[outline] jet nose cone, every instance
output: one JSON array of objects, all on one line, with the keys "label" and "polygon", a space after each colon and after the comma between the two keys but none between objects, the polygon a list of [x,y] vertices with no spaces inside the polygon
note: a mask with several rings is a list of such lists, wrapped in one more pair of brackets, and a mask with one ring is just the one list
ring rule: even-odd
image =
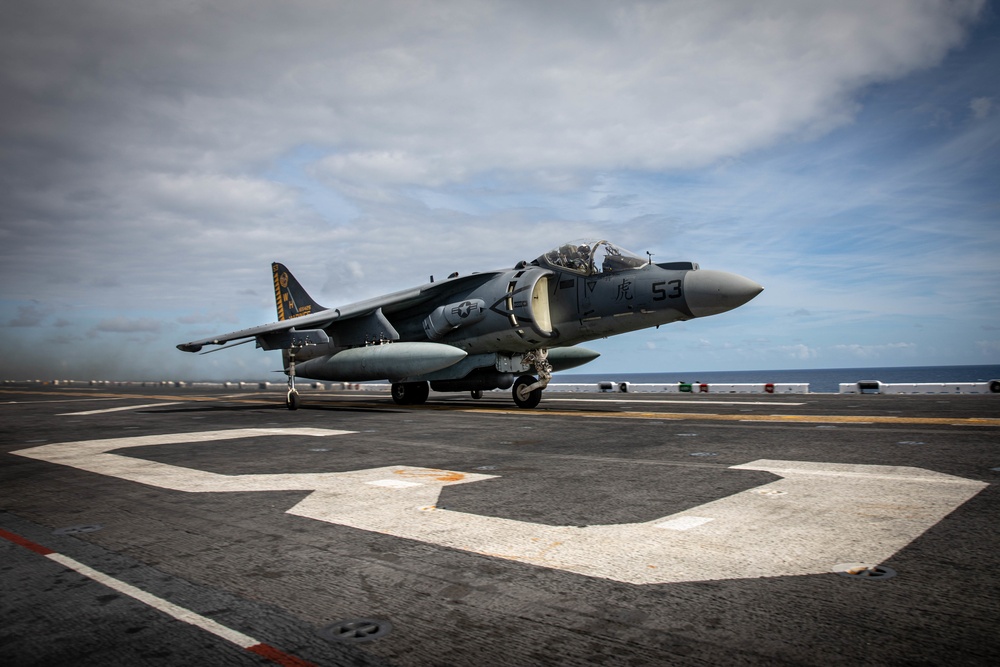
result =
[{"label": "jet nose cone", "polygon": [[726,272],[709,270],[695,270],[687,273],[684,279],[684,288],[687,304],[694,317],[702,317],[722,313],[743,305],[759,294],[764,288],[756,282],[742,276]]}]

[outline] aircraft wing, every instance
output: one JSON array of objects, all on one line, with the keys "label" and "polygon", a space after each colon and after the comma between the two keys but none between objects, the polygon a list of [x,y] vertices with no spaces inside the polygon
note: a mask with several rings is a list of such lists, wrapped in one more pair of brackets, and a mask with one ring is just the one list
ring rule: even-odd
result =
[{"label": "aircraft wing", "polygon": [[200,352],[205,345],[225,345],[232,342],[267,336],[271,334],[289,332],[293,329],[323,329],[339,317],[333,309],[285,321],[276,322],[218,335],[177,345],[178,350],[189,352]]},{"label": "aircraft wing", "polygon": [[[394,313],[445,297],[453,293],[473,289],[502,272],[492,271],[453,278],[335,308],[331,308],[285,320],[218,335],[177,345],[178,350],[189,352],[200,352],[205,345],[223,345],[237,341],[248,341],[255,338],[259,347],[266,349],[283,349],[304,343],[316,344],[330,342],[323,332],[344,329],[348,340],[361,334],[372,326],[395,331],[384,315]],[[366,342],[363,336],[350,344],[362,344]]]}]

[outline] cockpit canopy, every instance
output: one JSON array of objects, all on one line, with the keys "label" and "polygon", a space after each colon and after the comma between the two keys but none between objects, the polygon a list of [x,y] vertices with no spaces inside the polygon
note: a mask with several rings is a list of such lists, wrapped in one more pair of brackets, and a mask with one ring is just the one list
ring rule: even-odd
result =
[{"label": "cockpit canopy", "polygon": [[587,275],[637,269],[647,265],[648,261],[605,240],[579,240],[565,244],[546,253],[535,260],[534,264],[551,267]]}]

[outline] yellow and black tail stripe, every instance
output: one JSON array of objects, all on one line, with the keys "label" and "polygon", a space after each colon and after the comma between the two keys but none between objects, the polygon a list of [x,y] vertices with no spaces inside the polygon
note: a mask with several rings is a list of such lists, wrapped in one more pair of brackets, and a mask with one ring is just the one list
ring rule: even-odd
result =
[{"label": "yellow and black tail stripe", "polygon": [[272,266],[276,306],[278,321],[283,321],[311,314],[326,309],[319,305],[310,297],[284,265],[274,262]]},{"label": "yellow and black tail stripe", "polygon": [[276,305],[278,321],[284,321],[288,318],[284,306],[284,301],[289,298],[287,293],[288,273],[280,270],[281,266],[276,263],[272,263],[272,268],[274,284]]}]

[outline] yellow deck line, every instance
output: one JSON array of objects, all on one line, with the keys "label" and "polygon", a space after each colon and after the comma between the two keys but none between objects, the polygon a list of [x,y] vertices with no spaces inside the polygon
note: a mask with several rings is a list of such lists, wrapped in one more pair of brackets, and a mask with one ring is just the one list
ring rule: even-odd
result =
[{"label": "yellow deck line", "polygon": [[[778,422],[824,424],[828,423],[863,424],[936,425],[987,426],[1000,426],[1000,419],[990,418],[948,418],[871,416],[866,415],[765,415],[698,413],[638,412],[603,412],[544,410],[537,415],[618,419],[684,420],[754,422]],[[530,415],[531,411],[521,410],[493,410],[482,408],[465,408],[458,411],[477,413]]]},{"label": "yellow deck line", "polygon": [[[981,426],[1000,427],[1000,418],[954,417],[911,417],[856,415],[794,415],[772,414],[768,415],[703,413],[649,412],[616,412],[506,409],[494,408],[462,408],[449,405],[428,404],[423,406],[406,406],[407,409],[449,410],[459,412],[502,415],[539,416],[554,416],[615,419],[671,420],[822,424],[868,424]],[[220,397],[164,395],[137,393],[130,394],[71,391],[58,391],[58,396],[83,396],[97,398],[144,399],[205,402],[219,400]],[[226,397],[227,401],[248,403],[271,402],[260,398],[260,394],[249,394],[244,398]],[[53,395],[52,391],[38,391],[0,390],[0,394],[16,393],[20,395],[29,394]]]}]

